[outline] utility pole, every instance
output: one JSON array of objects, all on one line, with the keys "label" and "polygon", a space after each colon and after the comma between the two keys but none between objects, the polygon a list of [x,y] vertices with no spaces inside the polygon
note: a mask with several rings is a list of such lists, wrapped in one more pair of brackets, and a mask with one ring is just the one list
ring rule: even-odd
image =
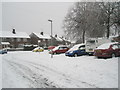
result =
[{"label": "utility pole", "polygon": [[[53,21],[49,19],[48,21],[51,23],[51,47],[52,45],[52,23]],[[51,58],[53,58],[53,54],[51,53]],[[52,52],[52,48],[51,51]]]}]

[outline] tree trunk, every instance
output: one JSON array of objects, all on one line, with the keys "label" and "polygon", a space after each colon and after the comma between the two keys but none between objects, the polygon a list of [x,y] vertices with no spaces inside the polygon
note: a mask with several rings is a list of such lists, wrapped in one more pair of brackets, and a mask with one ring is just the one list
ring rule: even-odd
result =
[{"label": "tree trunk", "polygon": [[85,41],[85,30],[83,30],[82,40],[83,38],[82,43],[86,42]]},{"label": "tree trunk", "polygon": [[109,38],[110,34],[110,14],[108,15],[107,28],[107,38]]}]

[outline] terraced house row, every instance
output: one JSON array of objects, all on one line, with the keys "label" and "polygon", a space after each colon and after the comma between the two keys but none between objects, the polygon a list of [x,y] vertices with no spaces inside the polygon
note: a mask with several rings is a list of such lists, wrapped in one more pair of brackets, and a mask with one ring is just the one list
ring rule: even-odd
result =
[{"label": "terraced house row", "polygon": [[[19,32],[14,29],[11,31],[4,31],[6,30],[0,31],[0,48],[7,48],[5,47],[14,48],[23,48],[25,44],[26,45],[38,45],[43,47],[48,46],[50,46],[51,44],[51,36],[48,34],[46,34],[42,32],[39,33],[33,32],[29,35],[25,32]],[[58,37],[56,34],[53,38],[52,36],[52,45],[69,44],[70,42],[63,38],[62,37]]]}]

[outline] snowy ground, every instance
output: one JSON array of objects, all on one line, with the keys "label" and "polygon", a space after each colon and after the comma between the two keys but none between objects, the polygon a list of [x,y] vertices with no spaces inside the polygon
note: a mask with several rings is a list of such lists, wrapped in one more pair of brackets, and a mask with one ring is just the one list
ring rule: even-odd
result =
[{"label": "snowy ground", "polygon": [[59,55],[53,55],[55,56],[51,59],[49,53],[48,55],[48,51],[46,51],[39,53],[28,51],[17,51],[13,52],[9,52],[8,54],[0,55],[1,58],[2,56],[2,88],[118,88],[118,58],[106,59],[98,59],[93,56],[89,56],[71,57],[67,57],[63,54]]}]

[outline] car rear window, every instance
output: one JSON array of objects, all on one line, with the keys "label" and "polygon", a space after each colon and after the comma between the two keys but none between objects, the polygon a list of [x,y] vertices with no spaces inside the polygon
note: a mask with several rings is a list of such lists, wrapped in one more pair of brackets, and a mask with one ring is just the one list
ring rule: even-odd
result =
[{"label": "car rear window", "polygon": [[118,48],[120,49],[120,44],[118,44]]},{"label": "car rear window", "polygon": [[111,47],[114,49],[118,49],[118,45],[116,44]]},{"label": "car rear window", "polygon": [[108,49],[109,48],[111,44],[104,44],[100,45],[97,49]]}]

